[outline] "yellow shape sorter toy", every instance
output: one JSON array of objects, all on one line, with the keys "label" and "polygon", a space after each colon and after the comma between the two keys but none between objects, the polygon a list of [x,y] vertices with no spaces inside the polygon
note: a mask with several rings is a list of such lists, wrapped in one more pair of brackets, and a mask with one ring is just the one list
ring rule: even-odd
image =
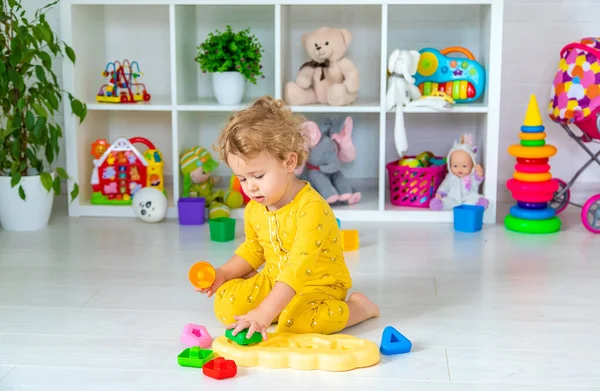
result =
[{"label": "yellow shape sorter toy", "polygon": [[379,348],[375,343],[349,335],[339,334],[329,335],[313,334],[281,333],[268,334],[268,339],[254,345],[242,346],[224,336],[217,337],[212,343],[212,350],[220,356],[230,360],[234,360],[239,367],[254,367],[258,366],[274,369],[290,368],[304,370],[347,371],[352,369],[371,366],[377,364],[380,359]]}]

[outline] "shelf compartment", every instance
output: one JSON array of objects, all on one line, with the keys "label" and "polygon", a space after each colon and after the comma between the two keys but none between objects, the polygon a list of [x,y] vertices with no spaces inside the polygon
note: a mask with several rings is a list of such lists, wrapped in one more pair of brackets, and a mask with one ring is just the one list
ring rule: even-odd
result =
[{"label": "shelf compartment", "polygon": [[[387,56],[388,60],[394,49],[405,50],[420,50],[426,48],[433,48],[439,50],[457,46],[463,47],[471,52],[478,63],[484,68],[486,75],[484,88],[482,94],[476,101],[468,103],[457,103],[454,112],[487,112],[487,87],[489,83],[491,11],[490,5],[470,2],[459,6],[448,4],[414,5],[398,4],[389,4],[388,9],[388,37]],[[448,53],[449,57],[458,59],[457,63],[459,67],[466,55],[459,53]],[[429,108],[407,108],[406,112],[435,112]],[[451,65],[446,66],[442,62],[430,68],[445,67],[452,70]],[[479,88],[473,79],[474,88]],[[461,68],[456,71],[466,71]]]},{"label": "shelf compartment", "polygon": [[360,77],[360,86],[357,100],[348,106],[330,106],[326,104],[292,105],[294,110],[300,112],[319,112],[342,113],[380,112],[380,75],[381,30],[382,10],[381,5],[367,5],[363,4],[325,5],[281,5],[281,76],[279,96],[283,98],[286,84],[295,81],[299,68],[307,61],[311,60],[302,43],[302,36],[324,26],[339,28],[346,26],[351,34],[351,40],[345,56],[351,60],[358,69]]},{"label": "shelf compartment", "polygon": [[246,106],[256,98],[266,95],[273,95],[275,90],[275,7],[271,5],[175,5],[175,27],[177,82],[177,102],[180,110],[203,111],[230,111],[233,107],[228,105],[220,106],[216,100],[213,91],[211,74],[203,73],[195,59],[198,53],[198,48],[211,32],[216,30],[225,31],[227,25],[231,25],[233,31],[239,31],[248,27],[261,43],[264,50],[261,61],[262,69],[265,78],[258,77],[256,85],[246,82],[243,102],[240,107]]},{"label": "shelf compartment", "polygon": [[[86,102],[91,110],[163,110],[171,104],[169,22],[169,7],[165,5],[73,5],[71,11],[72,46],[77,55],[77,60],[74,66],[74,95]],[[109,82],[109,78],[102,75],[108,63],[118,61],[122,63],[125,59],[138,64],[142,75],[137,81],[144,84],[151,97],[150,101],[129,104],[123,103],[100,103],[96,101],[96,96],[102,86]],[[130,32],[135,31],[136,39]]]},{"label": "shelf compartment", "polygon": [[[174,205],[172,178],[172,150],[171,113],[157,112],[149,112],[91,111],[83,124],[79,125],[76,132],[77,162],[77,174],[76,178],[80,188],[79,198],[75,202],[76,214],[82,216],[134,216],[131,205],[104,205],[92,203],[93,191],[91,183],[92,174],[94,170],[93,157],[91,153],[93,143],[99,139],[105,139],[109,147],[120,137],[130,139],[134,137],[142,137],[148,139],[157,149],[161,151],[164,163],[163,167],[164,185],[167,196],[170,216]],[[134,146],[142,155],[149,147],[135,142]]]}]

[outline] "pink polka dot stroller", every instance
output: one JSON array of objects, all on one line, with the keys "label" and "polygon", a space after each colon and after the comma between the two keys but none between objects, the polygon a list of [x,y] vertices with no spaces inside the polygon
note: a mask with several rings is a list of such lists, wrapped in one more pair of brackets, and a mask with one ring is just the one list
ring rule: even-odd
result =
[{"label": "pink polka dot stroller", "polygon": [[[600,151],[596,153],[590,150],[586,144],[600,140],[600,38],[584,38],[579,41],[570,43],[561,50],[557,74],[554,79],[549,106],[549,115],[552,120],[562,126],[570,137],[574,139],[586,152],[591,158],[576,173],[568,183],[558,179],[559,189],[555,194],[551,206],[559,213],[571,204],[582,208],[581,219],[584,226],[591,232],[600,233],[600,194],[592,196],[583,206],[570,202],[570,188],[585,169],[594,162],[600,164]],[[572,128],[577,127],[579,131]]]}]

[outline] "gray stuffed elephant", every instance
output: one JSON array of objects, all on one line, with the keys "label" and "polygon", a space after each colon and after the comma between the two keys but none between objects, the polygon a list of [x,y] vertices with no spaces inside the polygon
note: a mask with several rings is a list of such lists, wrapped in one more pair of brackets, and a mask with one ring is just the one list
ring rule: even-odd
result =
[{"label": "gray stuffed elephant", "polygon": [[361,198],[361,193],[354,190],[350,185],[341,170],[343,163],[348,163],[354,160],[356,156],[356,151],[351,138],[353,124],[351,117],[347,117],[340,132],[334,134],[332,129],[333,123],[330,119],[326,123],[323,133],[315,122],[307,121],[303,123],[303,130],[307,136],[308,140],[309,153],[306,163],[295,172],[300,174],[300,178],[306,180],[331,204],[341,201],[350,204],[358,203]]}]

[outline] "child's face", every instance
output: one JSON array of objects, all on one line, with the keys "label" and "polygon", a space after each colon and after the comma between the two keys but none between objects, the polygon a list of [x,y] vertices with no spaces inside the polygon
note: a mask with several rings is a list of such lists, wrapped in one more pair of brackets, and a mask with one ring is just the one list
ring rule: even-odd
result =
[{"label": "child's face", "polygon": [[459,150],[452,152],[450,159],[451,172],[460,178],[471,174],[473,167],[473,162],[470,156],[466,152]]},{"label": "child's face", "polygon": [[279,161],[275,157],[264,151],[255,157],[246,161],[239,156],[231,155],[227,158],[228,165],[239,179],[244,192],[247,196],[265,206],[274,206],[279,209],[282,205],[278,205],[278,201],[282,199],[288,187],[295,168],[295,164],[289,165]]}]

